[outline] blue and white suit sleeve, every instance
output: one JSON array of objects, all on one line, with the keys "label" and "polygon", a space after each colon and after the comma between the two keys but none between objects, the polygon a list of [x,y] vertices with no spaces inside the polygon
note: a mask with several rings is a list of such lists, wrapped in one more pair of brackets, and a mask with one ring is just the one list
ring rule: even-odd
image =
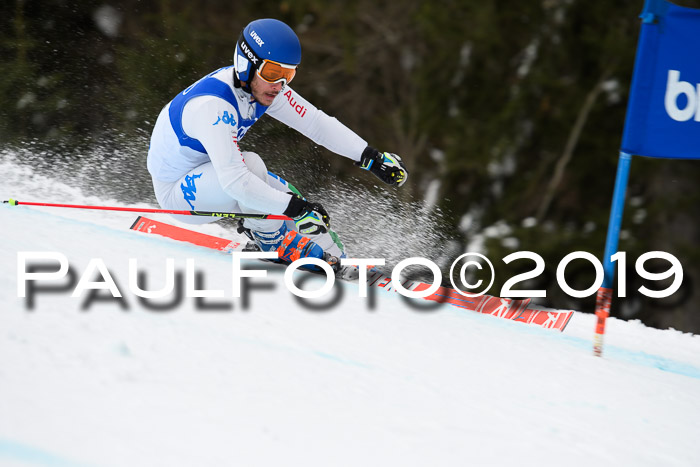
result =
[{"label": "blue and white suit sleeve", "polygon": [[311,104],[288,86],[286,86],[275,99],[266,113],[279,121],[296,130],[318,144],[331,151],[358,162],[363,151],[367,146],[367,142],[335,118],[329,116]]}]

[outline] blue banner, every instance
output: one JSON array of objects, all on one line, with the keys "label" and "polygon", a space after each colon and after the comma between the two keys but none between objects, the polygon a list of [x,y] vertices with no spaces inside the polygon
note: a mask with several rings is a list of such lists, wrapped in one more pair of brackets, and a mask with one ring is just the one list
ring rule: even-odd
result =
[{"label": "blue banner", "polygon": [[633,78],[631,86],[621,150],[625,153],[651,157],[685,159],[700,159],[700,10],[677,6],[664,0],[647,0],[644,11],[641,16],[643,21],[637,51]]}]

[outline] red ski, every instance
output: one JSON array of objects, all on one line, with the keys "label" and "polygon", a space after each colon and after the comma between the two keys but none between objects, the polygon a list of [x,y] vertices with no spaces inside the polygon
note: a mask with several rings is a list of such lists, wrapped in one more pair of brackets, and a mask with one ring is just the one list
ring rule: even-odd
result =
[{"label": "red ski", "polygon": [[[537,326],[563,331],[573,315],[574,311],[548,310],[538,309],[529,299],[517,300],[486,295],[472,298],[464,296],[450,288],[442,287],[425,299],[449,304],[464,309]],[[130,228],[134,230],[157,235],[224,252],[241,251],[247,244],[194,231],[144,217],[140,215]],[[367,278],[368,286],[388,291],[394,291],[391,277],[379,272],[369,272]],[[420,291],[428,289],[431,285],[418,281],[408,280],[401,284],[406,289],[412,291]]]}]

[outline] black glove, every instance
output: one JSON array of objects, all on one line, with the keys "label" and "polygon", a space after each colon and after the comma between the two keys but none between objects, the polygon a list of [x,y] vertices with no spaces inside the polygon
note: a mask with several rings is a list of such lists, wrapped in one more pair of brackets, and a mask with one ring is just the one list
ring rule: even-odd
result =
[{"label": "black glove", "polygon": [[306,201],[303,197],[293,194],[288,206],[284,212],[284,215],[291,217],[294,221],[299,232],[304,235],[315,235],[327,232],[330,227],[330,218],[326,210],[318,203],[313,203]]},{"label": "black glove", "polygon": [[360,161],[355,163],[365,170],[368,170],[385,183],[396,186],[402,186],[408,178],[408,172],[400,157],[395,154],[386,152],[382,153],[368,145],[363,152]]}]

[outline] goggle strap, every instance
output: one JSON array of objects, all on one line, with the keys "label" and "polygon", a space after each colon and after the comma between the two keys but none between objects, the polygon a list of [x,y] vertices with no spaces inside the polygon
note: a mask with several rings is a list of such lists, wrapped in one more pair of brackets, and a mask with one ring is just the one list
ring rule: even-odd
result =
[{"label": "goggle strap", "polygon": [[[238,48],[240,49],[240,53],[249,61],[251,66],[250,70],[252,74],[260,67],[263,62],[263,60],[255,53],[253,49],[245,38],[243,32],[241,32],[237,44]],[[245,44],[246,47],[254,57],[258,60],[258,64],[255,63],[245,51],[241,44]]]}]

